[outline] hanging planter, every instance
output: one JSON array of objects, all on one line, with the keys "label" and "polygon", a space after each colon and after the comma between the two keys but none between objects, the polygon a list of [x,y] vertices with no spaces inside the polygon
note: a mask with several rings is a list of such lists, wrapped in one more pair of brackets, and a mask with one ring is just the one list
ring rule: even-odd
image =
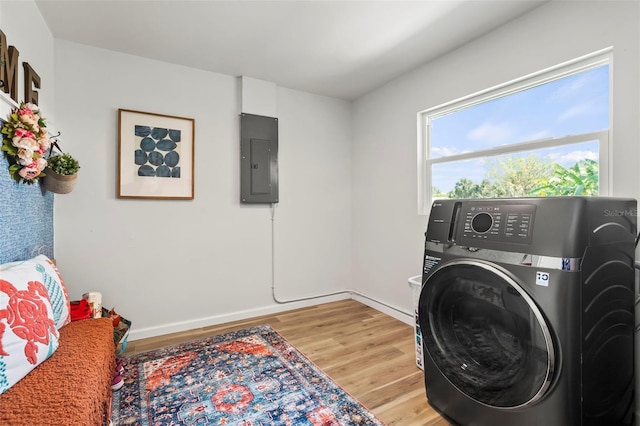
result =
[{"label": "hanging planter", "polygon": [[61,194],[65,194],[70,193],[74,189],[77,178],[77,174],[69,175],[65,175],[59,174],[55,172],[51,169],[47,167],[44,171],[45,175],[43,179],[43,185],[46,190],[54,193]]},{"label": "hanging planter", "polygon": [[48,165],[44,171],[45,175],[43,179],[43,185],[45,189],[51,192],[59,194],[65,194],[69,193],[74,189],[77,178],[77,173],[80,167],[78,161],[69,154],[60,154],[48,158]]}]

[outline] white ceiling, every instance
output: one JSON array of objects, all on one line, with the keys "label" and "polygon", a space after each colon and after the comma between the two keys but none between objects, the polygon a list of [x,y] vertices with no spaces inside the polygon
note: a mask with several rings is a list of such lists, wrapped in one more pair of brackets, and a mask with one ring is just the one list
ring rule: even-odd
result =
[{"label": "white ceiling", "polygon": [[324,0],[192,1],[84,0],[80,1],[38,0],[37,4],[54,37],[92,46],[234,76],[242,75],[274,82],[280,86],[350,100],[358,97],[404,73],[421,65],[543,4],[544,0],[390,0],[384,1],[352,0],[332,1]]}]

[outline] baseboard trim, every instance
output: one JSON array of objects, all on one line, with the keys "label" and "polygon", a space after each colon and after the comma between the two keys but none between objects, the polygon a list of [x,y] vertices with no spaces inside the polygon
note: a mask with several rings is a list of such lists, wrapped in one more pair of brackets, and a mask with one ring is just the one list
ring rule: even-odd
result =
[{"label": "baseboard trim", "polygon": [[295,309],[311,306],[321,303],[325,303],[352,298],[349,293],[345,293],[339,295],[320,297],[316,299],[269,306],[253,309],[238,311],[227,314],[210,316],[187,321],[176,322],[155,326],[137,329],[134,325],[129,334],[128,341],[133,341],[151,337],[186,331],[236,321],[243,320],[260,316],[273,314]]},{"label": "baseboard trim", "polygon": [[165,324],[158,326],[148,327],[137,329],[133,327],[129,333],[128,341],[132,341],[205,327],[267,315],[278,313],[300,308],[311,306],[322,303],[327,303],[340,300],[353,299],[384,313],[409,325],[413,325],[413,316],[407,313],[405,314],[389,308],[384,304],[373,299],[347,291],[339,294],[283,304],[272,305],[260,308],[238,311],[228,314],[205,317],[192,320]]},{"label": "baseboard trim", "polygon": [[375,299],[367,297],[354,293],[352,293],[351,298],[375,309],[409,325],[412,326],[414,325],[414,319],[412,314],[406,312],[402,312],[397,309],[391,309],[386,305],[380,302]]}]

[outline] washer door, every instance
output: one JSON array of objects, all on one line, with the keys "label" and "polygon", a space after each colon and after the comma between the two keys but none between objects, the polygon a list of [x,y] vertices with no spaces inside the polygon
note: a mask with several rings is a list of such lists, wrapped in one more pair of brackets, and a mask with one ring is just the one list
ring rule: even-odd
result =
[{"label": "washer door", "polygon": [[441,373],[459,390],[479,402],[495,407],[518,408],[532,404],[544,395],[550,383],[555,365],[554,350],[550,330],[533,300],[511,276],[495,265],[475,260],[457,260],[443,264],[429,276],[424,284],[419,301],[419,320],[423,335],[425,349]]}]

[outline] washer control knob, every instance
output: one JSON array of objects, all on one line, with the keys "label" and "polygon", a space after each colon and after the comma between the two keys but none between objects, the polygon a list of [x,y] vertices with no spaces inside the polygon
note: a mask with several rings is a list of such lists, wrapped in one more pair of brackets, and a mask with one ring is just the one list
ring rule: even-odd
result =
[{"label": "washer control knob", "polygon": [[474,216],[472,220],[471,226],[473,230],[478,233],[483,233],[488,232],[491,228],[493,224],[493,218],[489,213],[481,212]]}]

